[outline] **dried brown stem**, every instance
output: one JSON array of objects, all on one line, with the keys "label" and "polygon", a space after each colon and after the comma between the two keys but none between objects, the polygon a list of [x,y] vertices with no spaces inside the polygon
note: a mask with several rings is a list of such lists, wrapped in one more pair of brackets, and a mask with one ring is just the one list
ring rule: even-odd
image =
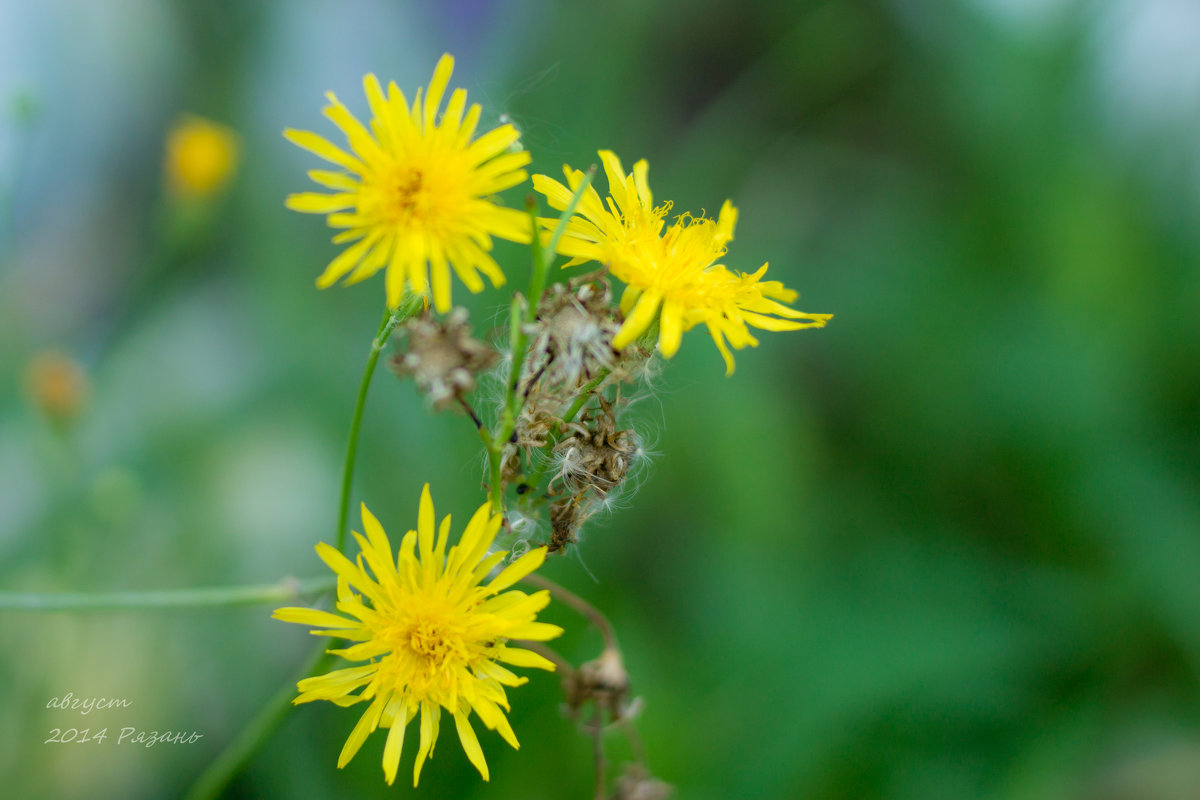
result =
[{"label": "dried brown stem", "polygon": [[603,746],[603,735],[604,727],[602,717],[602,709],[597,705],[592,727],[593,741],[593,748],[596,767],[595,790],[595,800],[606,800],[605,783],[605,770],[606,764]]},{"label": "dried brown stem", "polygon": [[627,715],[623,715],[619,720],[622,732],[630,746],[635,762],[644,767],[646,766],[646,751],[642,740],[631,717]]},{"label": "dried brown stem", "polygon": [[456,395],[456,398],[473,422],[477,430],[483,430],[483,424],[481,420],[467,401],[462,395]]},{"label": "dried brown stem", "polygon": [[524,578],[523,582],[540,589],[548,590],[554,598],[571,607],[590,621],[599,631],[603,637],[606,648],[610,648],[619,652],[620,648],[614,631],[611,624],[601,612],[582,598],[558,584],[542,576],[535,574],[531,574]]}]

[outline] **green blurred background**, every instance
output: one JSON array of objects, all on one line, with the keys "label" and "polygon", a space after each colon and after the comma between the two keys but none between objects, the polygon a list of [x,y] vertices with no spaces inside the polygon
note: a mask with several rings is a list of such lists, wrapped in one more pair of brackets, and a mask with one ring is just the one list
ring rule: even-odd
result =
[{"label": "green blurred background", "polygon": [[[749,271],[770,259],[771,275],[802,291],[801,309],[837,315],[826,330],[763,335],[729,380],[707,335],[695,330],[640,408],[638,427],[660,454],[629,505],[589,526],[579,550],[546,570],[609,613],[627,650],[652,769],[687,798],[1200,798],[1200,315],[1200,7],[1188,0],[819,0],[749,3],[726,0],[542,4],[523,0],[291,2],[1,1],[0,17],[0,588],[17,591],[147,589],[265,582],[324,573],[311,547],[333,533],[343,443],[359,374],[382,306],[382,281],[318,292],[312,281],[335,251],[322,220],[283,209],[317,161],[281,139],[284,126],[335,133],[318,112],[329,88],[362,114],[361,76],[370,70],[413,91],[445,50],[488,122],[506,114],[522,128],[539,172],[590,163],[598,147],[649,160],[656,196],[711,214],[730,196],[742,213],[727,263]],[[0,615],[0,794],[15,798],[166,798],[178,796],[303,659],[311,642],[298,627],[268,621],[268,608],[140,613]],[[493,780],[482,784],[447,730],[415,793],[405,782],[383,784],[378,736],[340,773],[335,758],[357,715],[327,704],[296,708],[227,794],[229,798],[426,797],[590,797],[591,743],[558,713],[558,681],[541,673],[511,697],[520,753],[484,734]],[[461,520],[481,499],[478,443],[463,416],[426,414],[413,387],[380,370],[368,405],[355,491],[394,533],[411,526],[422,482]],[[228,123],[240,136],[241,164],[231,189],[208,209],[186,215],[163,200],[163,139],[182,111]],[[77,359],[92,387],[76,420],[60,432],[29,402],[28,365],[48,349]],[[190,745],[42,744],[53,726],[200,730],[206,738]],[[131,708],[83,716],[44,707],[63,693],[130,699]],[[562,649],[578,662],[596,655],[600,639],[562,608],[548,617],[572,627]],[[458,287],[483,332],[502,323],[503,290],[472,297]],[[501,263],[524,264],[519,247],[499,245]]]}]

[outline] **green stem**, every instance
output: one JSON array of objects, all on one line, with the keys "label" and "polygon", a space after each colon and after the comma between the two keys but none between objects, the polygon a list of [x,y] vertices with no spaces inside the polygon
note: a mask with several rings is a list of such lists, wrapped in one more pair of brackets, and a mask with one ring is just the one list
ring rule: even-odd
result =
[{"label": "green stem", "polygon": [[499,514],[503,512],[502,459],[503,458],[502,447],[491,445],[488,450],[489,470],[490,474],[489,481],[489,497],[491,501],[493,514]]},{"label": "green stem", "polygon": [[[537,211],[538,207],[536,202],[531,196],[527,202],[526,209],[532,225],[530,282],[528,292],[529,304],[525,311],[530,322],[537,316],[541,298],[544,292],[549,270],[555,256],[553,248],[547,250],[542,247]],[[519,371],[514,370],[514,375],[510,377],[510,383],[515,384],[519,378]],[[523,351],[514,352],[514,359],[523,355]],[[517,331],[523,336],[524,331]]]},{"label": "green stem", "polygon": [[273,603],[291,601],[330,590],[336,586],[336,577],[321,577],[301,580],[286,578],[275,584],[157,591],[139,591],[100,593],[40,593],[0,592],[0,611],[45,612],[84,612],[126,610],[149,610],[222,607]]},{"label": "green stem", "polygon": [[600,633],[607,648],[621,652],[614,629],[605,615],[581,597],[553,581],[539,574],[534,573],[522,578],[521,582],[541,590],[548,590],[554,599],[570,607],[589,620]]},{"label": "green stem", "polygon": [[586,403],[593,391],[597,388],[606,380],[610,373],[610,369],[602,369],[595,377],[582,387],[579,393],[562,417],[562,423],[565,425],[573,421],[575,417]]},{"label": "green stem", "polygon": [[593,163],[585,173],[581,182],[573,194],[569,202],[560,216],[556,227],[547,243],[545,251],[551,255],[545,266],[548,270],[559,241],[564,233],[568,223],[592,182],[596,173],[597,167]]},{"label": "green stem", "polygon": [[242,769],[262,743],[277,728],[296,693],[296,684],[298,680],[315,674],[327,668],[334,658],[324,652],[324,643],[312,653],[296,681],[292,681],[281,687],[198,778],[186,795],[185,800],[214,800],[220,796],[228,784]]},{"label": "green stem", "polygon": [[415,315],[422,305],[421,299],[407,294],[394,311],[390,309],[385,312],[378,331],[372,343],[371,350],[362,377],[353,413],[343,469],[342,485],[336,536],[336,548],[341,552],[345,543],[350,503],[350,496],[361,422],[368,390],[380,355],[392,332],[397,325]]}]

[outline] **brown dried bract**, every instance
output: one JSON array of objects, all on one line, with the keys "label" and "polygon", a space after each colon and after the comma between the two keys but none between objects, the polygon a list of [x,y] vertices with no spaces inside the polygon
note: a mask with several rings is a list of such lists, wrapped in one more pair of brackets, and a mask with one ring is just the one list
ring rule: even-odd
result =
[{"label": "brown dried bract", "polygon": [[551,534],[547,549],[548,554],[561,551],[568,545],[574,543],[577,539],[577,532],[586,519],[582,502],[583,493],[573,496],[564,498],[554,501],[549,508],[551,527]]},{"label": "brown dried bract", "polygon": [[620,777],[617,782],[615,791],[611,800],[665,800],[674,794],[674,789],[671,785],[656,779],[642,766],[638,764],[626,764]]},{"label": "brown dried bract", "polygon": [[627,476],[638,448],[634,431],[626,429],[618,430],[613,405],[598,395],[599,407],[591,409],[577,421],[566,425],[566,434],[554,447],[554,452],[559,461],[558,480],[570,490],[595,489],[603,495],[621,484]]},{"label": "brown dried bract", "polygon": [[611,370],[617,357],[611,343],[620,325],[612,301],[611,291],[601,272],[549,287],[544,295],[536,321],[529,328],[531,336],[529,367],[532,375],[548,387],[570,390],[590,380],[605,369]]},{"label": "brown dried bract", "polygon": [[444,410],[475,388],[475,376],[496,362],[498,355],[492,347],[472,337],[467,311],[460,307],[453,310],[443,320],[428,314],[410,320],[404,327],[407,339],[406,349],[391,359],[391,367],[402,377],[412,377],[435,410]]}]

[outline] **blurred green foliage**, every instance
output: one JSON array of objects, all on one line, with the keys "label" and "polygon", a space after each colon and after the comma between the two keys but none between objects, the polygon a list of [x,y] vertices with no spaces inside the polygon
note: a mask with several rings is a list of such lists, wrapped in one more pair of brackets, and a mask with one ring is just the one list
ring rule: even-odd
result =
[{"label": "blurred green foliage", "polygon": [[[642,404],[641,431],[661,454],[628,506],[592,524],[576,553],[547,570],[610,614],[626,649],[652,768],[687,798],[1193,798],[1200,781],[1200,315],[1196,107],[1136,87],[1174,73],[1152,59],[1118,63],[1122,15],[1164,4],[1017,3],[1029,16],[999,14],[1004,3],[810,0],[788,4],[708,0],[552,5],[478,0],[422,4],[181,2],[153,7],[132,0],[73,16],[66,3],[0,8],[0,20],[51,54],[0,65],[23,83],[2,83],[6,238],[0,275],[0,586],[9,590],[164,588],[258,582],[322,573],[311,546],[333,534],[344,429],[384,292],[378,282],[317,293],[311,282],[334,251],[320,222],[282,209],[312,163],[278,136],[284,125],[322,130],[320,91],[330,88],[362,111],[356,80],[369,70],[415,89],[445,48],[459,57],[455,83],[521,126],[539,172],[588,163],[600,147],[650,161],[655,196],[711,214],[730,196],[742,212],[727,264],[749,271],[769,258],[773,276],[802,291],[801,309],[837,315],[826,330],[764,336],[727,380],[712,344],[696,331]],[[256,609],[1,617],[0,762],[7,797],[175,797],[301,662],[310,641]],[[413,388],[381,370],[368,403],[355,492],[396,533],[412,525],[421,484],[460,519],[482,499],[477,440],[461,415],[428,416]],[[520,753],[485,736],[493,780],[484,785],[446,734],[418,790],[424,797],[587,797],[592,789],[590,742],[559,715],[554,677],[539,675],[511,697]],[[311,705],[295,710],[229,791],[229,798],[388,797],[376,737],[342,773],[334,766],[354,713]],[[161,138],[181,110],[230,123],[243,136],[244,164],[230,195],[182,228],[161,201]],[[30,404],[22,382],[28,361],[49,347],[73,354],[91,377],[90,403],[67,435],[57,435]],[[145,748],[42,744],[51,727],[199,729],[201,744]],[[130,698],[133,707],[84,718],[44,707],[63,693]],[[561,607],[548,617],[572,628],[561,649],[578,662],[598,653],[599,639]],[[478,329],[502,325],[503,291],[468,298]],[[523,251],[498,245],[516,287],[524,281]],[[1144,116],[1121,104],[1131,94],[1164,100]]]}]

